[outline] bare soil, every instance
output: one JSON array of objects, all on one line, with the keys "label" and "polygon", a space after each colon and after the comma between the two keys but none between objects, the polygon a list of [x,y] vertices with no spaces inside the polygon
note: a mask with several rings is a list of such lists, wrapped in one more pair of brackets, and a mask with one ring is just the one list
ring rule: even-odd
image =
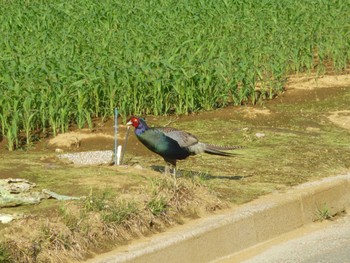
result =
[{"label": "bare soil", "polygon": [[350,130],[350,110],[344,110],[340,111],[330,112],[330,115],[328,116],[329,120],[340,127],[345,129]]},{"label": "bare soil", "polygon": [[[56,157],[57,151],[70,152],[113,149],[114,139],[113,120],[104,121],[96,120],[94,130],[75,130],[53,138],[43,139],[31,148],[24,151],[7,152],[5,140],[0,141],[0,178],[24,178],[36,184],[39,189],[48,189],[60,194],[87,197],[84,201],[61,202],[53,200],[45,200],[38,205],[1,209],[0,213],[22,213],[25,218],[6,225],[0,225],[0,257],[6,257],[15,261],[38,262],[50,262],[80,260],[122,244],[169,228],[223,209],[245,203],[274,191],[283,191],[293,185],[349,171],[350,167],[350,79],[349,75],[336,76],[325,76],[316,80],[309,76],[292,76],[283,95],[255,106],[230,107],[213,111],[181,116],[147,116],[146,120],[150,126],[170,126],[193,133],[203,142],[225,145],[244,145],[244,149],[235,151],[236,157],[230,158],[201,155],[179,162],[180,176],[176,182],[163,174],[164,162],[160,157],[150,152],[131,133],[129,139],[123,166],[92,166],[80,167],[64,163]],[[126,125],[119,125],[118,143],[124,144]]]},{"label": "bare soil", "polygon": [[286,87],[287,90],[295,89],[299,89],[312,90],[322,88],[335,88],[333,87],[342,88],[349,88],[350,76],[350,75],[346,74],[347,75],[341,75],[331,76],[327,75],[323,76],[316,77],[318,76],[311,76],[309,75],[305,76],[301,75],[290,76],[287,84]]}]

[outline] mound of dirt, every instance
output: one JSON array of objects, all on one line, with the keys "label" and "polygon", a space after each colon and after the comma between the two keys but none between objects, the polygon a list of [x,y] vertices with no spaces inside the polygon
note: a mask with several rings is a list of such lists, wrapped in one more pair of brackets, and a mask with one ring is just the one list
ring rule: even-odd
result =
[{"label": "mound of dirt", "polygon": [[76,132],[71,132],[60,134],[50,140],[49,139],[48,146],[50,147],[63,148],[80,148],[83,142],[88,141],[96,140],[101,141],[106,141],[107,144],[113,145],[114,136],[103,133],[89,133],[82,131]]}]

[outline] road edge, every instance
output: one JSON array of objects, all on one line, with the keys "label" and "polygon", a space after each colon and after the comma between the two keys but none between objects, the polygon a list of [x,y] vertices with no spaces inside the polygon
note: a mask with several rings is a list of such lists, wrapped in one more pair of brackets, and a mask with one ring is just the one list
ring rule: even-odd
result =
[{"label": "road edge", "polygon": [[194,263],[215,261],[237,252],[295,229],[299,228],[316,220],[319,212],[328,208],[329,214],[333,215],[343,211],[350,206],[350,173],[321,179],[317,181],[301,184],[283,192],[273,193],[233,209],[224,214],[204,218],[185,226],[180,230],[171,230],[167,232],[150,238],[143,242],[137,242],[117,251],[113,251],[87,261],[95,263],[130,262],[135,263],[159,262],[176,263],[190,262]]}]

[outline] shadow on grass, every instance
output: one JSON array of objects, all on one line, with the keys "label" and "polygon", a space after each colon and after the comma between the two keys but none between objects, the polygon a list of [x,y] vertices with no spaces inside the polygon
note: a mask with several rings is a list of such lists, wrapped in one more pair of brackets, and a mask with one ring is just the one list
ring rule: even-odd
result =
[{"label": "shadow on grass", "polygon": [[[176,173],[176,177],[192,178],[197,177],[201,178],[203,180],[223,179],[226,180],[241,180],[248,177],[250,176],[231,175],[233,176],[216,176],[211,174],[207,172],[191,171],[189,170],[177,169]],[[150,167],[153,170],[161,173],[165,173],[165,167],[163,166],[154,165]]]}]

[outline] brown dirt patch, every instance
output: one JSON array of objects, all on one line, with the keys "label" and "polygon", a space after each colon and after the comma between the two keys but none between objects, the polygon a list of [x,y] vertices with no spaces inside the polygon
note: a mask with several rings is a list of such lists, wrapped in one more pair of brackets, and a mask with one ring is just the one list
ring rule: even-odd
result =
[{"label": "brown dirt patch", "polygon": [[48,145],[49,147],[64,148],[79,148],[83,146],[88,141],[90,145],[95,143],[104,145],[104,144],[113,142],[114,138],[113,136],[108,134],[102,133],[93,133],[89,131],[83,130],[79,131],[75,131],[61,134],[59,134],[55,137],[49,140]]},{"label": "brown dirt patch", "polygon": [[262,109],[260,108],[246,107],[248,108],[244,108],[243,111],[244,117],[249,118],[256,118],[262,115],[270,115],[272,111],[266,108]]},{"label": "brown dirt patch", "polygon": [[318,77],[314,75],[310,76],[298,76],[296,75],[289,78],[286,84],[286,89],[297,89],[312,90],[317,88],[342,87],[346,88],[350,87],[350,75],[346,73],[346,75],[329,76],[329,75]]},{"label": "brown dirt patch", "polygon": [[331,114],[328,118],[331,122],[342,128],[349,130],[350,130],[350,110],[344,110],[340,111],[337,111],[329,113]]}]

